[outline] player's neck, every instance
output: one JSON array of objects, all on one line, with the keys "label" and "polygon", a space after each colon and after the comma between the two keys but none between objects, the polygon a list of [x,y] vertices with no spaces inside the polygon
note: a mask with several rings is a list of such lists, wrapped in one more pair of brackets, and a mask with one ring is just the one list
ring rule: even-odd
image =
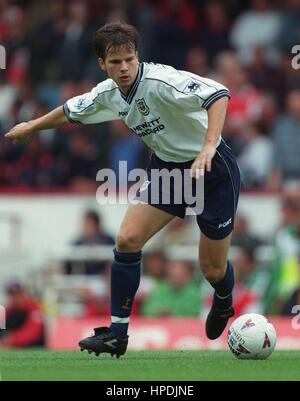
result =
[{"label": "player's neck", "polygon": [[127,96],[127,95],[129,92],[132,86],[132,85],[129,87],[121,87],[119,84],[119,89],[122,93],[123,95]]},{"label": "player's neck", "polygon": [[135,83],[137,79],[139,72],[140,67],[139,66],[137,70],[134,78],[131,85],[122,87],[122,86],[119,85],[119,87],[120,91],[124,94],[123,95],[127,96]]}]

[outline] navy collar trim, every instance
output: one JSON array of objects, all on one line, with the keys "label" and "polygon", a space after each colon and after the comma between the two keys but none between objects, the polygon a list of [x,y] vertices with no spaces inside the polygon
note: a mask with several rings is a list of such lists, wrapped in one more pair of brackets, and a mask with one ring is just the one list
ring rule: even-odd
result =
[{"label": "navy collar trim", "polygon": [[136,77],[127,95],[126,95],[120,90],[121,97],[129,104],[131,104],[132,101],[134,96],[135,96],[137,90],[143,74],[144,67],[143,63],[140,63],[139,66],[138,72]]}]

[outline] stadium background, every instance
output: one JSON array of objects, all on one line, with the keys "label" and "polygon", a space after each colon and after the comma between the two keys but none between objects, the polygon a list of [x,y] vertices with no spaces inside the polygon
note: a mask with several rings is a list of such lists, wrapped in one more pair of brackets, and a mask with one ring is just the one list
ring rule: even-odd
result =
[{"label": "stadium background", "polygon": [[[61,104],[69,98],[88,91],[104,77],[99,69],[90,46],[92,32],[108,21],[128,21],[137,27],[141,35],[140,60],[169,64],[224,83],[232,94],[223,136],[237,155],[243,178],[243,187],[231,254],[236,269],[237,283],[234,296],[237,313],[257,312],[273,316],[279,335],[280,348],[300,348],[298,325],[292,325],[293,306],[300,304],[299,240],[300,236],[300,69],[292,68],[292,47],[300,43],[300,6],[298,0],[272,1],[263,0],[243,1],[116,0],[24,1],[0,0],[0,44],[6,48],[6,70],[0,70],[0,132],[1,136],[15,124],[35,118]],[[109,167],[118,173],[118,160],[126,160],[129,169],[146,166],[149,155],[142,142],[133,136],[120,121],[92,126],[67,125],[63,129],[40,132],[24,145],[14,146],[3,138],[0,143],[0,303],[4,305],[18,294],[30,314],[20,319],[22,332],[8,343],[0,339],[1,345],[21,346],[32,345],[45,328],[47,346],[58,348],[76,347],[77,340],[93,327],[109,320],[109,267],[113,240],[127,205],[99,205],[95,198],[99,184],[95,179],[98,169]],[[177,220],[151,241],[145,251],[142,280],[134,310],[134,320],[130,334],[136,338],[135,348],[199,348],[224,346],[224,336],[218,343],[208,343],[204,336],[202,319],[206,315],[211,295],[210,290],[203,281],[197,266],[197,245],[199,234],[192,218]],[[125,181],[119,177],[118,191],[123,197]],[[96,212],[100,215],[101,222],[99,231]]]}]

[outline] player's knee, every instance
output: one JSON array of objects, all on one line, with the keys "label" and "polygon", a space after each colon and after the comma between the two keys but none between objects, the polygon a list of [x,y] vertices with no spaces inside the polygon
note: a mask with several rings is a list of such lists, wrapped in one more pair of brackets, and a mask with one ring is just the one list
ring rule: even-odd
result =
[{"label": "player's knee", "polygon": [[116,240],[116,246],[119,251],[124,252],[135,252],[141,250],[141,249],[143,245],[139,237],[136,233],[130,232],[122,231],[118,233]]},{"label": "player's knee", "polygon": [[222,279],[224,275],[224,270],[221,266],[217,266],[210,261],[200,260],[200,266],[203,274],[206,279],[210,282],[216,282]]}]

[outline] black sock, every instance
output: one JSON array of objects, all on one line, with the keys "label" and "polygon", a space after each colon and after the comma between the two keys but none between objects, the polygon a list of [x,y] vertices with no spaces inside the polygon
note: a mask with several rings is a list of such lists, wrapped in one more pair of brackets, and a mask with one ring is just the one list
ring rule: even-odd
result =
[{"label": "black sock", "polygon": [[119,252],[114,248],[114,260],[111,271],[111,315],[112,323],[110,327],[115,333],[123,337],[127,335],[129,319],[135,295],[140,282],[141,270],[141,258],[142,252]]},{"label": "black sock", "polygon": [[215,290],[213,301],[213,307],[220,309],[229,309],[232,305],[232,292],[234,285],[234,270],[232,265],[228,260],[227,265],[227,269],[225,275],[222,279],[217,282],[211,284]]}]

